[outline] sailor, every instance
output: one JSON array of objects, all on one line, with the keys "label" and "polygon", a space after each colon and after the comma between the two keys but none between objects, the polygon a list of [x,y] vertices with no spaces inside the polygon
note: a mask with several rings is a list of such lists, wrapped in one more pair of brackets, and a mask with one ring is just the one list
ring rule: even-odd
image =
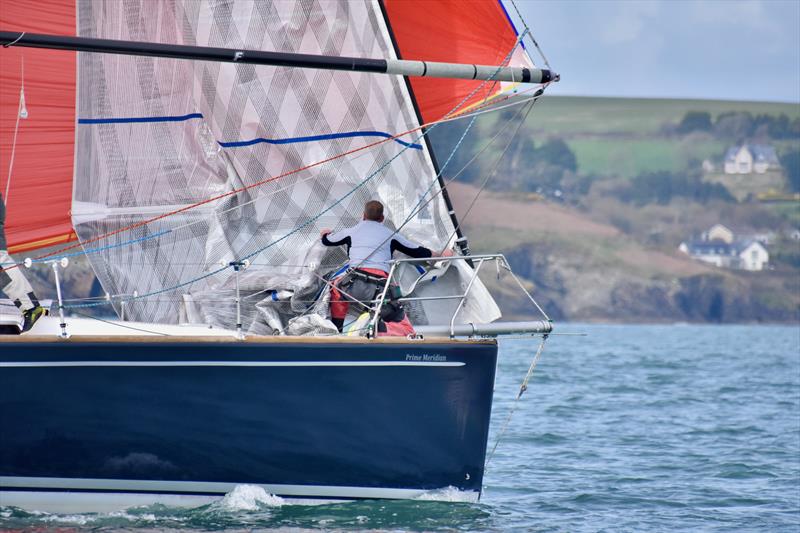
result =
[{"label": "sailor", "polygon": [[[341,332],[349,307],[349,303],[337,288],[341,286],[345,291],[344,283],[356,281],[372,282],[373,286],[383,287],[384,281],[388,276],[392,255],[396,250],[414,258],[431,258],[434,254],[430,249],[408,240],[384,225],[384,206],[380,201],[372,200],[365,203],[363,220],[354,226],[334,233],[328,228],[321,231],[322,244],[326,246],[347,246],[352,271],[337,280],[331,290],[331,302],[330,306],[332,321]],[[445,257],[454,255],[451,250],[447,250],[441,255]],[[352,291],[345,290],[355,299],[362,299]],[[367,296],[364,300],[370,300],[375,296]]]},{"label": "sailor", "polygon": [[8,253],[4,228],[5,220],[5,203],[1,193],[0,196],[0,290],[13,300],[15,305],[22,311],[24,319],[23,332],[30,330],[38,319],[44,314],[44,310],[40,305],[31,286],[18,266],[8,267],[15,263]]}]

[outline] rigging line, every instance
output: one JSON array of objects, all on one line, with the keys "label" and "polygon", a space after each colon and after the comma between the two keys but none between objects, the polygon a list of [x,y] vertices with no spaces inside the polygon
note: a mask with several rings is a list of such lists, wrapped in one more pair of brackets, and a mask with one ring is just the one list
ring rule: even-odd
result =
[{"label": "rigging line", "polygon": [[[151,223],[239,193],[310,169],[367,149],[373,148],[382,144],[421,130],[432,129],[440,124],[461,118],[461,112],[455,113],[451,111],[439,120],[429,122],[392,136],[315,162],[254,183],[246,186],[240,187],[172,211],[111,231],[43,255],[36,257],[35,260],[50,258],[62,252],[77,248],[121,233],[145,226]],[[453,109],[458,109],[478,91],[489,80],[485,80]],[[405,146],[400,154],[410,147]],[[424,134],[415,140],[421,139]]]},{"label": "rigging line", "polygon": [[[504,133],[503,130],[499,130],[456,174],[446,180],[445,184],[446,186],[453,182],[483,154],[494,142],[498,137]],[[417,214],[441,194],[441,188],[426,201],[414,209],[406,219],[395,231],[392,236],[398,232]],[[285,267],[310,268],[308,265],[282,265],[278,266],[267,263],[262,264],[256,263],[252,263],[249,268],[258,267],[271,268],[276,269]],[[515,102],[505,105],[498,109],[510,107],[538,100],[543,94],[540,94]],[[175,231],[203,221],[195,221],[161,233],[167,233]],[[104,247],[92,250],[87,250],[69,255],[79,255],[82,253],[94,253],[110,247]],[[151,236],[130,241],[128,243],[132,243],[145,240],[159,236],[161,234],[155,234]],[[177,263],[181,265],[198,266],[206,266],[208,263]],[[96,298],[89,298],[73,299],[69,301],[76,301],[97,300],[105,297],[98,297]],[[113,295],[112,298],[121,299],[130,295],[124,294],[122,295]],[[513,121],[524,108],[520,108],[516,113],[509,121]],[[219,213],[222,214],[237,209],[243,206],[238,206]],[[330,268],[339,268],[347,262],[337,265]],[[110,303],[103,301],[98,304],[103,305]],[[127,243],[110,246],[113,247],[121,246]],[[497,109],[493,108],[483,112],[493,111]],[[134,264],[146,264],[144,263],[131,263]],[[266,290],[258,292],[265,292]],[[256,200],[247,203],[251,203]]]},{"label": "rigging line", "polygon": [[[378,248],[386,243],[404,227],[423,209],[432,202],[435,198],[441,194],[443,189],[439,189],[428,199],[423,203],[420,201],[401,225],[395,229],[389,237],[378,246]],[[445,187],[453,182],[486,150],[491,146],[494,142],[504,131],[500,130],[460,169],[460,170],[445,182]],[[518,117],[524,108],[520,108],[509,121],[510,122]],[[541,97],[541,94],[530,99],[532,102]],[[449,242],[453,238],[454,233],[448,237],[445,242]],[[365,261],[374,254],[377,248],[364,260]],[[512,134],[509,144],[513,141],[514,136]],[[430,187],[422,197],[423,198],[427,195]],[[501,152],[500,159],[507,148]]]},{"label": "rigging line", "polygon": [[[155,217],[149,220],[139,222],[93,238],[82,243],[78,243],[43,256],[48,257],[75,247],[99,240],[103,238],[142,226],[154,221],[162,219],[173,215],[244,191],[308,169],[353,153],[394,140],[416,131],[423,130],[423,134],[415,140],[419,140],[427,134],[424,128],[433,129],[441,120],[435,121],[386,138],[350,151],[289,171],[277,176],[260,181],[196,203]],[[494,87],[498,82],[492,79],[503,69],[501,64],[489,79],[483,81],[460,102],[442,117],[447,118],[457,113],[456,112],[490,81]],[[509,52],[503,64],[507,63],[527,32],[523,32],[518,38],[514,46]],[[401,153],[413,145],[413,142],[405,146]]]},{"label": "rigging line", "polygon": [[[2,201],[4,201],[7,208],[14,161],[17,142],[17,138],[20,121],[24,112],[27,119],[27,111],[25,108],[24,87],[24,53],[20,49],[20,63],[21,67],[20,82],[20,92],[19,101],[10,157],[9,167],[6,186]],[[17,40],[22,38],[23,32]],[[14,43],[10,43],[9,46]]]},{"label": "rigging line", "polygon": [[[500,106],[492,107],[488,109],[481,109],[485,106],[476,107],[470,114],[461,115],[439,121],[438,123],[447,123],[478,116],[483,114],[496,112],[511,107],[524,104],[529,100],[537,99],[542,95],[534,95]],[[303,178],[281,188],[271,191],[270,193],[215,213],[216,216],[224,215],[278,194],[285,191],[293,188],[299,183],[318,179],[318,176],[313,175],[308,177]],[[206,219],[202,219],[182,224],[165,232],[175,232],[197,224],[205,223]],[[488,104],[493,105],[532,91],[535,88],[530,88],[515,94],[506,96],[501,100]],[[351,160],[362,157],[367,154],[360,154],[355,156]],[[136,239],[128,242],[132,244],[140,240],[147,240],[145,239]],[[146,238],[154,238],[160,235],[154,235]],[[102,247],[95,250],[100,251],[106,249]],[[94,252],[94,250],[89,250],[82,253]],[[121,243],[113,246],[120,246],[126,243]]]},{"label": "rigging line", "polygon": [[[504,149],[496,161],[494,166],[490,172],[487,175],[469,206],[465,212],[461,217],[459,222],[459,226],[461,225],[475,205],[480,195],[494,176],[495,175],[500,163],[510,147],[512,143],[510,141]],[[536,102],[537,101],[532,101],[529,105],[523,117],[517,125],[511,137],[512,141],[515,138],[522,126],[526,121]],[[452,232],[448,241],[456,234],[457,229]]]},{"label": "rigging line", "polygon": [[[442,168],[432,181],[431,184],[401,225],[397,228],[365,258],[357,265],[351,269],[357,269],[376,253],[378,249],[386,243],[404,227],[423,209],[445,190],[441,188],[422,204],[422,200],[436,183],[455,153],[458,149],[475,120],[476,116],[470,122]],[[502,132],[502,130],[497,133],[453,176],[444,183],[445,187],[451,183],[467,169],[499,136]],[[522,109],[521,107],[516,113],[512,120],[518,116]],[[309,306],[301,315],[305,314],[314,306]],[[529,99],[534,100],[540,97],[540,93]],[[509,56],[513,53],[513,48]]]},{"label": "rigging line", "polygon": [[506,419],[501,429],[498,433],[491,451],[488,455],[485,464],[484,471],[488,470],[488,467],[496,451],[501,440],[509,426],[512,418],[519,404],[520,399],[528,387],[528,383],[539,360],[543,351],[546,342],[548,338],[548,334],[544,334],[538,348],[525,377],[516,396]]},{"label": "rigging line", "polygon": [[92,254],[117,248],[157,238],[175,231],[171,229],[167,229],[142,237],[126,241],[92,249],[76,251],[68,254],[64,254],[55,258],[51,256],[39,259],[32,259],[31,263],[41,263],[55,261],[65,258]]},{"label": "rigging line", "polygon": [[[357,269],[369,259],[384,245],[406,225],[415,216],[437,196],[443,192],[444,188],[440,188],[430,199],[423,204],[423,200],[439,180],[445,170],[458,150],[477,119],[478,114],[474,114],[471,119],[467,127],[452,150],[444,164],[439,170],[424,193],[422,195],[402,224],[393,231],[384,241],[374,248],[370,254],[366,257],[357,265],[350,268],[353,270]],[[459,171],[453,179],[462,173],[497,137],[496,134],[491,141]],[[508,53],[502,64],[506,64],[511,58],[514,52],[521,42],[521,36],[512,48]],[[481,105],[486,105],[489,98],[489,92]],[[300,315],[307,313],[312,308],[310,307]],[[453,180],[444,183],[444,187]],[[367,309],[371,312],[371,307]],[[469,99],[469,95],[465,101]]]},{"label": "rigging line", "polygon": [[[404,227],[409,223],[411,219],[415,216],[437,196],[443,192],[444,188],[440,188],[429,200],[423,203],[423,200],[438,182],[444,171],[458,150],[477,119],[477,115],[472,118],[454,147],[451,151],[447,159],[427,188],[402,224],[398,227],[366,257],[357,265],[352,268],[358,268],[368,260],[384,245],[396,235]],[[514,46],[508,53],[501,65],[507,64],[510,60],[514,52],[520,45],[524,32],[517,40]],[[456,175],[464,171],[467,166],[473,162],[476,158],[472,158]],[[488,101],[488,93],[484,100],[484,104]],[[495,136],[489,144],[497,137]],[[454,227],[459,228],[460,224]],[[450,238],[445,242],[449,242]],[[448,182],[444,184],[446,186]]]},{"label": "rigging line", "polygon": [[[459,170],[456,174],[446,181],[445,186],[447,186],[458,178],[482,153],[488,149],[503,132],[501,129]],[[423,204],[418,206],[406,219],[398,228],[394,230],[392,234],[378,246],[378,248],[384,244],[402,229],[410,220],[439,195],[442,193],[442,188],[435,193]],[[522,107],[517,112],[509,121],[514,120],[521,113]],[[376,252],[374,250],[367,259]],[[513,142],[513,135],[509,142]],[[538,306],[534,300],[534,305]],[[363,264],[363,260],[359,265]],[[527,296],[532,299],[530,295]],[[540,95],[535,98],[539,98]]]},{"label": "rigging line", "polygon": [[538,52],[541,56],[547,68],[552,70],[550,64],[548,60],[534,36],[528,25],[517,6],[515,0],[511,0],[511,3],[515,10],[526,31],[527,31],[531,40]]},{"label": "rigging line", "polygon": [[107,320],[78,311],[74,311],[74,313],[82,316],[115,326],[127,329],[146,333],[160,336],[164,336],[168,337],[172,335],[166,333],[148,330],[125,325],[109,320]]},{"label": "rigging line", "polygon": [[[334,208],[378,175],[396,159],[408,150],[410,146],[405,146],[395,155],[382,164],[376,171],[362,181],[331,205],[302,224],[298,225],[288,233],[263,247],[247,255],[239,258],[241,260],[248,259],[283,241],[318,219],[324,214]],[[215,275],[227,269],[230,265],[225,265],[212,271],[173,286],[154,291],[126,299],[121,301],[128,302],[145,298],[172,291],[187,286]],[[451,114],[472,98],[489,80],[485,80],[480,84],[455,106],[446,116]],[[109,302],[94,302],[64,307],[81,308],[96,307],[102,305],[108,305]],[[415,142],[423,138],[436,128],[439,124],[435,123],[421,133],[414,141]],[[518,39],[515,45],[509,53],[509,58],[522,41]],[[494,78],[502,68],[500,65],[490,79]],[[202,205],[215,199],[209,199],[194,205]],[[191,206],[174,211],[175,213],[188,210]],[[165,214],[154,218],[155,220],[164,218],[170,214]],[[147,221],[132,225],[133,226],[142,225]],[[229,196],[230,192],[218,197]],[[255,184],[241,189],[252,188]],[[335,159],[341,156],[336,156],[327,160]],[[357,149],[352,152],[361,150]]]},{"label": "rigging line", "polygon": [[[168,233],[176,232],[190,226],[207,222],[204,218],[196,221],[186,223],[177,227],[159,232],[143,237],[90,249],[85,249],[75,252],[54,257],[59,251],[32,259],[32,263],[38,263],[72,257],[97,253],[157,238]],[[500,106],[495,105],[537,89],[539,87],[526,89],[517,93],[506,95],[502,99],[490,102],[471,108],[469,113],[462,115],[457,114],[450,118],[442,119],[436,123],[447,123],[488,113],[496,112],[506,108],[523,104],[529,99],[537,99],[540,95],[535,95]],[[271,193],[237,205],[217,213],[217,216],[226,214],[267,198],[294,187],[298,183],[317,179],[317,176],[309,176],[289,185],[271,192]],[[60,251],[68,250],[82,244],[87,244],[93,241],[88,240],[81,243],[64,248]],[[9,269],[17,268],[17,263],[10,262],[6,265],[11,265]],[[355,159],[361,157],[365,154],[355,155]],[[93,240],[104,238],[102,235]],[[120,232],[127,228],[120,228]]]},{"label": "rigging line", "polygon": [[[373,147],[392,140],[394,138],[380,140],[346,152],[312,163],[254,183],[246,186],[240,187],[166,213],[111,231],[43,255],[36,257],[36,260],[49,258],[60,253],[128,231],[132,230],[169,217],[222,199],[245,191],[309,169],[348,155]],[[393,137],[398,137],[423,128],[418,127]],[[403,151],[409,148],[405,146]]]},{"label": "rigging line", "polygon": [[[325,213],[331,210],[357,191],[378,175],[410,147],[406,146],[396,154],[383,163],[380,167],[332,204],[320,212],[281,237],[247,255],[238,259],[245,260],[257,255],[288,238],[321,217]],[[144,298],[174,290],[209,277],[230,267],[225,266],[214,271],[175,286],[143,294],[129,300]],[[486,80],[480,84],[455,106],[446,116],[458,109],[471,99],[489,80]],[[415,142],[423,138],[436,128],[438,123],[425,130],[413,141]],[[509,52],[507,60],[511,57],[514,51],[520,44],[521,37]],[[494,78],[503,66],[499,66],[490,79]]]},{"label": "rigging line", "polygon": [[[135,239],[107,247],[100,247],[58,257],[69,257],[73,255],[79,255],[99,252],[109,248],[122,246],[126,244],[132,244],[144,240],[148,240],[159,236],[164,233],[176,232],[191,226],[207,222],[204,218],[180,225],[160,233],[139,239]],[[303,178],[281,188],[271,191],[270,193],[215,213],[216,216],[221,216],[255,203],[274,196],[280,193],[293,188],[299,183],[318,179],[318,176],[313,175],[308,177]],[[476,109],[471,113],[441,120],[439,123],[446,123],[473,117],[488,113],[496,112],[506,108],[523,104],[530,100],[537,99],[541,95],[534,95],[503,105],[481,110]],[[535,89],[531,88],[513,95],[508,95],[501,100],[490,104],[496,104],[534,90]],[[360,154],[351,159],[362,158],[365,154]]]},{"label": "rigging line", "polygon": [[[480,195],[496,172],[500,162],[505,154],[511,146],[511,141],[515,138],[521,127],[527,120],[527,118],[537,101],[533,100],[530,104],[526,111],[524,116],[520,121],[511,137],[511,139],[503,151],[498,158],[493,169],[488,173],[486,178],[477,192],[470,205],[459,221],[459,226],[465,220],[476,203]],[[506,265],[513,278],[529,299],[545,319],[549,321],[549,317],[543,309],[524,286],[508,265]],[[452,239],[457,231],[456,227],[448,240]]]},{"label": "rigging line", "polygon": [[[47,255],[39,259],[32,259],[32,263],[40,263],[84,255],[88,255],[149,240],[190,227],[197,224],[206,223],[207,219],[200,219],[146,236],[113,244],[56,256]],[[492,113],[515,106],[519,106],[542,97],[542,93],[519,99],[501,106],[497,106],[443,120],[438,123],[447,123],[488,113]],[[290,189],[300,183],[319,178],[316,176],[309,176],[284,187],[275,190],[266,195],[261,196],[216,213],[216,216],[224,215],[242,208]],[[534,90],[539,91],[539,87],[524,90],[514,94],[507,95],[502,99],[488,105],[493,105],[519,96]],[[457,174],[446,180],[445,186],[454,181],[456,177],[463,173],[466,169],[477,157],[473,157]],[[0,264],[4,267],[9,266],[8,270],[22,264],[15,261]],[[206,265],[208,263],[176,263],[171,264],[198,266]],[[281,266],[307,268],[307,265],[285,265]],[[263,264],[259,265],[254,263],[250,266],[270,266],[280,268],[275,265]],[[420,206],[423,208],[429,204],[430,200]],[[478,154],[485,150],[489,145],[485,145]],[[419,211],[414,211],[411,216],[416,215]],[[480,106],[472,109],[480,109],[485,106]],[[145,263],[128,263],[132,264],[147,264]],[[354,158],[363,157],[358,155]],[[441,193],[437,192],[434,197]],[[503,132],[499,132],[496,137]]]}]

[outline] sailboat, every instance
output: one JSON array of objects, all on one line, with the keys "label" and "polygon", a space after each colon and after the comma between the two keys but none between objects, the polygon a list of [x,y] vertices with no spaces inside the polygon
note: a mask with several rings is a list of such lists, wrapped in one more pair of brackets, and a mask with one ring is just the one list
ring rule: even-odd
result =
[{"label": "sailboat", "polygon": [[[499,334],[549,334],[551,321],[501,322],[499,309],[478,275],[484,264],[511,270],[501,254],[471,255],[446,189],[449,160],[437,162],[427,132],[446,120],[467,120],[509,99],[511,92],[556,81],[555,73],[535,66],[501,1],[366,0],[349,2],[194,0],[121,0],[117,2],[19,0],[0,9],[0,156],[9,173],[0,180],[7,202],[9,252],[27,259],[4,269],[44,262],[52,267],[56,292],[53,312],[23,335],[0,335],[0,503],[38,510],[105,510],[156,502],[191,506],[223,495],[239,484],[256,484],[281,497],[307,499],[413,498],[430,491],[452,486],[477,499],[482,489]],[[366,200],[382,200],[390,227],[435,249],[457,248],[459,255],[436,262],[397,258],[388,273],[417,332],[405,338],[379,335],[380,309],[390,287],[388,281],[360,330],[339,336],[326,317],[331,280],[349,267],[345,251],[320,246],[320,229],[353,226]],[[107,297],[70,303],[61,297],[59,277],[77,255],[88,258]],[[114,320],[85,316],[101,307],[117,314]]]}]

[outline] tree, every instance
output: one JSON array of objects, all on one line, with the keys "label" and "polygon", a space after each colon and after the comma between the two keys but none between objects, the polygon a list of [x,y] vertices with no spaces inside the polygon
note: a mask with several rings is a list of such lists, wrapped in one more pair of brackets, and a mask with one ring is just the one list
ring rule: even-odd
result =
[{"label": "tree", "polygon": [[714,133],[723,138],[736,140],[745,138],[750,136],[754,129],[754,123],[752,115],[748,112],[735,112],[731,111],[718,115],[714,123]]},{"label": "tree", "polygon": [[665,171],[643,173],[633,178],[629,184],[620,191],[620,199],[626,202],[641,205],[650,203],[667,204],[675,197],[683,197],[699,203],[705,204],[714,199],[730,202],[735,201],[728,191],[722,185],[703,182],[701,175],[693,173],[673,173]]},{"label": "tree", "polygon": [[577,169],[577,161],[574,154],[563,140],[559,138],[547,140],[536,152],[537,158],[551,165],[575,172]]},{"label": "tree", "polygon": [[710,113],[699,111],[688,111],[683,118],[677,128],[678,133],[684,134],[696,131],[710,131],[712,127]]},{"label": "tree", "polygon": [[790,189],[793,192],[800,192],[800,150],[792,150],[783,155],[780,159],[788,180]]}]

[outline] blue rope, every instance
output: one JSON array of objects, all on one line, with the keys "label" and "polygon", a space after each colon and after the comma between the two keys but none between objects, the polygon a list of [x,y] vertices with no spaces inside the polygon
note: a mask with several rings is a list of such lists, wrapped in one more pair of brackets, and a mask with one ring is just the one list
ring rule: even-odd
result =
[{"label": "blue rope", "polygon": [[[230,148],[245,147],[263,143],[278,145],[360,137],[378,137],[389,138],[404,146],[410,146],[415,149],[422,150],[422,145],[408,143],[385,132],[371,131],[361,131],[343,132],[277,139],[271,139],[260,137],[249,140],[233,141],[216,141],[222,148]],[[186,115],[174,116],[132,117],[86,118],[78,119],[78,124],[90,125],[105,124],[127,124],[173,122],[182,122],[195,119],[203,119],[204,115],[200,113],[191,113]]]},{"label": "blue rope", "polygon": [[108,250],[157,238],[172,232],[172,229],[168,229],[150,235],[135,239],[126,241],[120,243],[107,245],[101,247],[85,250],[78,251],[58,256],[51,256],[39,259],[33,259],[32,263],[43,263],[55,261],[62,259],[82,255],[87,255],[97,253]]}]

